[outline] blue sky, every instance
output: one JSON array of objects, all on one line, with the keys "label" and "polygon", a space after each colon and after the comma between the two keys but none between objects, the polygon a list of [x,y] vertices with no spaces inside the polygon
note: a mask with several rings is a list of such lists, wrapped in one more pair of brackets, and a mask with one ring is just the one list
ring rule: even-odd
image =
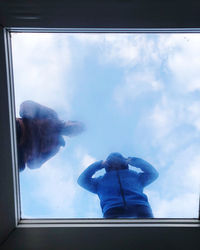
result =
[{"label": "blue sky", "polygon": [[98,197],[84,190],[77,185],[76,181],[80,173],[90,164],[97,160],[105,159],[110,152],[118,151],[126,157],[133,156],[142,158],[150,162],[159,172],[159,178],[145,189],[156,218],[193,218],[198,216],[200,161],[200,70],[200,35],[196,34],[59,34],[13,33],[12,38],[15,90],[16,113],[18,117],[20,103],[25,100],[32,100],[48,106],[56,110],[62,120],[80,120],[86,124],[87,130],[79,136],[72,138],[66,138],[66,146],[54,157],[37,170],[26,170],[20,174],[20,183],[22,211],[22,218],[102,218]]}]

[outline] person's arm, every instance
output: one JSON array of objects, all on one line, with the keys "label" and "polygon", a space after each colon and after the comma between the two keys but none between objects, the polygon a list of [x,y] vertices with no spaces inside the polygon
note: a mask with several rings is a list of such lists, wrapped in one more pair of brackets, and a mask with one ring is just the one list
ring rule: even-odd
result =
[{"label": "person's arm", "polygon": [[97,189],[97,183],[94,177],[93,179],[92,177],[96,172],[104,167],[102,163],[103,163],[103,161],[99,161],[92,164],[85,170],[83,172],[79,177],[77,181],[80,186],[86,189],[91,192],[96,193]]},{"label": "person's arm", "polygon": [[143,185],[144,186],[148,185],[158,178],[159,175],[158,172],[151,164],[144,160],[140,158],[133,157],[129,157],[127,160],[127,163],[137,168],[140,168],[143,172],[144,173],[140,173],[139,176],[140,180]]},{"label": "person's arm", "polygon": [[61,134],[68,136],[75,136],[83,132],[84,130],[85,132],[85,126],[82,122],[76,121],[69,121],[64,123],[63,124],[63,128],[62,126]]}]

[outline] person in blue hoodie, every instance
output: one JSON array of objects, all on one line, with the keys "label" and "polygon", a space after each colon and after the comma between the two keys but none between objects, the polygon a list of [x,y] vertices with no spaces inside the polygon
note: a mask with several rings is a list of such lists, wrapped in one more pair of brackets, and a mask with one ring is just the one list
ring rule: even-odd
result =
[{"label": "person in blue hoodie", "polygon": [[[104,218],[153,218],[152,210],[148,201],[147,195],[145,195],[143,191],[144,187],[150,184],[158,178],[158,173],[156,169],[149,163],[144,160],[139,158],[133,157],[124,158],[120,153],[112,153],[107,157],[106,161],[99,161],[94,163],[87,168],[79,177],[77,182],[80,186],[89,191],[98,195]],[[95,178],[93,176],[95,173],[104,168],[105,168],[106,173],[102,176]],[[139,173],[133,170],[129,170],[129,164],[141,170]]]}]

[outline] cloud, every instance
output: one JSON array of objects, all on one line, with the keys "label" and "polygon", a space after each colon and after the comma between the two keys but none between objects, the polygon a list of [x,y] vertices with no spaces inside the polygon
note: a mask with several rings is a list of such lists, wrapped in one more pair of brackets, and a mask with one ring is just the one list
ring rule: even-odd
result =
[{"label": "cloud", "polygon": [[149,124],[146,128],[152,135],[152,139],[153,144],[160,144],[160,145],[165,143],[165,147],[167,147],[166,142],[166,138],[170,144],[169,138],[173,142],[174,146],[172,149],[176,147],[180,147],[186,143],[190,143],[195,139],[200,137],[199,132],[200,126],[199,128],[200,121],[199,117],[200,103],[194,99],[188,99],[183,96],[179,96],[175,98],[172,98],[169,93],[165,93],[160,96],[160,98],[154,106],[142,120],[140,125],[145,124]]},{"label": "cloud", "polygon": [[87,47],[91,47],[92,46],[98,48],[99,52],[99,59],[102,64],[109,63],[118,67],[123,67],[133,68],[136,64],[141,63],[145,64],[150,62],[157,62],[161,63],[161,60],[157,51],[157,44],[155,41],[155,36],[156,36],[156,40],[158,35],[155,35],[154,37],[144,34],[112,34],[110,33],[104,34],[82,34],[74,35],[75,38],[81,42],[81,44]]},{"label": "cloud", "polygon": [[159,35],[152,36],[147,34],[127,34],[122,36],[112,35],[106,37],[107,46],[104,53],[102,53],[103,61],[115,64],[119,67],[124,68],[124,76],[114,91],[114,100],[116,101],[117,105],[122,107],[126,105],[126,101],[133,101],[140,96],[145,95],[143,94],[161,92],[164,90],[164,83],[161,77],[160,68],[162,64],[162,60],[161,56],[157,47],[158,45]]},{"label": "cloud", "polygon": [[158,180],[151,186],[147,188],[146,193],[148,194],[150,203],[154,212],[154,216],[160,218],[197,218],[198,216],[199,199],[200,185],[199,181],[200,171],[199,164],[200,160],[199,151],[200,144],[196,144],[188,147],[179,151],[174,157],[169,165],[165,166],[165,170],[160,171],[160,175]]},{"label": "cloud", "polygon": [[[96,162],[97,161],[99,161],[99,159],[97,159],[89,154],[85,149],[80,146],[78,147],[77,147],[75,152],[75,156],[78,160],[79,164],[77,165],[79,165],[78,172],[77,170],[78,174],[79,175],[90,165]],[[101,170],[96,172],[94,175],[94,177],[97,177],[102,175],[106,172],[104,171],[106,170],[102,169]]]},{"label": "cloud", "polygon": [[83,157],[81,164],[82,166],[86,167],[95,162],[96,160],[96,159],[88,154],[85,154]]},{"label": "cloud", "polygon": [[[76,198],[77,186],[73,179],[72,169],[71,165],[67,162],[63,163],[58,158],[60,157],[55,157],[55,158],[43,165],[41,169],[32,170],[26,169],[21,178],[25,179],[31,182],[31,187],[23,187],[26,189],[22,191],[22,205],[24,199],[29,199],[40,206],[39,212],[35,210],[35,216],[32,217],[48,218],[50,213],[52,218],[63,217],[74,217],[75,215],[74,206],[73,208],[74,199]],[[29,211],[22,209],[23,214],[29,214]],[[27,193],[29,189],[30,193]],[[30,198],[27,197],[30,196]]]},{"label": "cloud", "polygon": [[42,184],[40,185],[38,193],[38,197],[45,199],[49,206],[54,210],[65,211],[67,216],[74,216],[73,209],[73,203],[75,196],[76,190],[76,186],[72,178],[69,173],[67,174],[63,174],[63,170],[62,172],[59,168],[51,168],[49,165],[47,170],[44,166],[38,174],[40,176],[38,176],[40,180],[38,181]]},{"label": "cloud", "polygon": [[[111,38],[107,38],[109,50],[105,50],[106,52],[102,55],[105,57],[105,61],[109,61],[118,65],[126,67],[125,73],[125,77],[117,87],[114,95],[117,102],[121,105],[126,100],[134,99],[145,92],[154,91],[160,92],[162,96],[171,89],[172,96],[179,96],[192,93],[200,90],[200,62],[197,51],[200,51],[200,37],[196,34],[170,34],[154,35],[153,39],[151,35],[138,34],[140,35],[128,35],[121,38],[111,34]],[[131,49],[129,47],[134,48],[135,53],[131,53]],[[199,126],[199,120],[196,125]]]},{"label": "cloud", "polygon": [[176,103],[175,102],[170,100],[167,95],[163,95],[158,103],[154,105],[154,107],[147,118],[148,120],[148,125],[151,130],[153,130],[154,134],[154,138],[158,140],[161,140],[175,129],[179,124],[182,120],[177,109]]},{"label": "cloud", "polygon": [[198,130],[199,133],[200,129],[200,102],[198,101],[194,101],[190,103],[191,104],[186,107],[186,108],[188,116],[187,117],[187,122],[193,126]]},{"label": "cloud", "polygon": [[167,171],[165,175],[166,175],[166,181],[170,182],[172,186],[173,184],[173,192],[181,192],[181,190],[187,190],[195,192],[199,192],[200,190],[199,182],[200,170],[199,166],[200,158],[199,153],[200,143],[196,143],[198,144],[188,145],[189,146],[182,150],[180,150],[179,154],[177,154],[171,166],[169,166]]},{"label": "cloud", "polygon": [[109,34],[105,36],[105,44],[106,42],[105,51],[103,54],[103,56],[106,62],[113,63],[121,67],[125,67],[129,69],[133,69],[137,64],[142,64],[145,66],[151,62],[151,64],[155,63],[159,63],[161,62],[158,54],[155,39],[151,36],[143,34]]},{"label": "cloud", "polygon": [[92,156],[87,152],[87,150],[80,145],[77,145],[77,146],[74,152],[74,156],[77,160],[79,164],[77,165],[79,165],[78,174],[80,175],[88,166],[98,160],[94,159],[96,158]]},{"label": "cloud", "polygon": [[13,64],[14,68],[15,97],[17,110],[18,110],[20,103],[25,100],[32,100],[59,110],[65,110],[65,113],[70,112],[70,102],[73,92],[73,87],[68,78],[71,66],[71,56],[68,41],[66,36],[58,36],[55,34],[46,34],[26,33],[24,34],[12,34]]},{"label": "cloud", "polygon": [[149,196],[151,197],[150,202],[153,212],[155,218],[198,218],[198,211],[199,199],[198,194],[187,192],[183,194],[178,195],[171,199],[167,199],[159,195],[159,192],[149,192]]},{"label": "cloud", "polygon": [[124,80],[123,84],[118,85],[114,91],[114,99],[116,100],[118,105],[121,106],[125,105],[127,100],[133,100],[137,97],[149,92],[155,92],[159,91],[163,88],[162,83],[159,79],[158,80],[153,72],[146,70],[137,72],[139,71],[131,71],[133,72],[127,74]]},{"label": "cloud", "polygon": [[200,51],[200,38],[198,34],[175,34],[173,35],[168,35],[167,37],[163,36],[160,36],[159,49],[160,53],[166,58],[166,67],[168,68],[168,72],[172,73],[173,79],[171,80],[175,81],[179,91],[183,93],[198,91],[200,90],[200,70],[199,72],[200,64],[199,55],[198,51]]},{"label": "cloud", "polygon": [[126,35],[120,35],[110,34],[105,36],[105,44],[106,44],[105,48],[104,55],[103,55],[107,63],[116,63],[117,65],[124,66],[130,66],[136,65],[139,59],[139,52],[140,52],[138,48],[139,39],[136,38],[139,36],[132,37],[134,36]]}]

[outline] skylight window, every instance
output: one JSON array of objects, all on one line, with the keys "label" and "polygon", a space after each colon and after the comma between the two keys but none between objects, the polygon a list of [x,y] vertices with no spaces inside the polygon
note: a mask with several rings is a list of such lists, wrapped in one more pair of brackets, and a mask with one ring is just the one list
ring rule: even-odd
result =
[{"label": "skylight window", "polygon": [[[20,105],[25,101],[29,100],[54,110],[57,114],[60,121],[76,121],[83,125],[81,132],[76,136],[63,135],[64,142],[61,148],[38,168],[25,163],[23,171],[19,172],[21,205],[21,218],[102,218],[102,212],[99,199],[97,195],[80,187],[77,182],[80,175],[90,164],[101,160],[105,161],[109,154],[113,152],[120,152],[125,158],[132,157],[141,158],[148,162],[158,171],[159,175],[156,180],[144,188],[144,192],[147,196],[155,218],[198,218],[200,173],[199,163],[200,139],[200,57],[200,34],[163,34],[75,33],[12,33],[12,45],[14,80],[16,115],[19,119],[24,115],[20,111]],[[95,178],[105,175],[105,169],[96,172]],[[144,171],[129,165],[129,168],[139,173]]]}]

